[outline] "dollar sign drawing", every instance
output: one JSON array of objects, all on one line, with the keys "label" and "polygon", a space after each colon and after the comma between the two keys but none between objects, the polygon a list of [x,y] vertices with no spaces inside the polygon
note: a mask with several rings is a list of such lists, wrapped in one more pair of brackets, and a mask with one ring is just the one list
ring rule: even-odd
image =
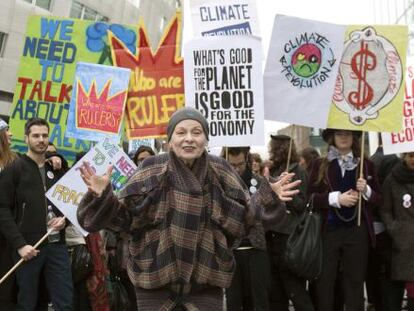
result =
[{"label": "dollar sign drawing", "polygon": [[358,79],[358,90],[349,93],[348,97],[348,101],[352,103],[358,110],[365,108],[368,103],[372,100],[373,96],[373,88],[367,83],[366,79],[367,71],[373,70],[376,66],[376,55],[368,49],[368,44],[361,40],[361,49],[352,57],[351,64],[352,71],[354,72]]}]

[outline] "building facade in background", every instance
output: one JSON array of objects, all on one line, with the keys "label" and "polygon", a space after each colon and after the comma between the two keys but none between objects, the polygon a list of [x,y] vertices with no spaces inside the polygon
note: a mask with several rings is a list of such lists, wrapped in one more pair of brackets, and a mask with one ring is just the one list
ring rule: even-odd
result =
[{"label": "building facade in background", "polygon": [[290,136],[294,139],[297,151],[300,151],[305,148],[312,146],[316,148],[319,152],[321,154],[325,153],[325,149],[326,144],[324,142],[321,137],[321,130],[316,128],[312,128],[308,127],[295,125],[295,126],[290,125],[280,130],[279,129],[278,134],[282,134]]},{"label": "building facade in background", "polygon": [[409,29],[409,44],[407,53],[409,57],[414,57],[414,0],[374,0],[373,3],[375,22],[378,24],[395,24],[408,25]]},{"label": "building facade in background", "polygon": [[1,0],[0,5],[0,114],[2,118],[8,119],[10,107],[12,103],[14,90],[16,85],[18,68],[23,49],[27,20],[30,15],[40,15],[65,17],[132,25],[138,24],[140,16],[144,19],[153,48],[155,49],[161,36],[164,27],[180,5],[180,0],[81,0]]}]

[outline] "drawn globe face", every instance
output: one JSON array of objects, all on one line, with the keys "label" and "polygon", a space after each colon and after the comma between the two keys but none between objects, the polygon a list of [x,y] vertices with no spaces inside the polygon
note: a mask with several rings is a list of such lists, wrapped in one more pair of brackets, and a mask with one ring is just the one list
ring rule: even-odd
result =
[{"label": "drawn globe face", "polygon": [[292,56],[291,62],[294,72],[298,75],[305,78],[310,77],[316,73],[317,73],[320,67],[321,63],[321,53],[320,49],[316,46],[312,44],[304,44],[297,49]]}]

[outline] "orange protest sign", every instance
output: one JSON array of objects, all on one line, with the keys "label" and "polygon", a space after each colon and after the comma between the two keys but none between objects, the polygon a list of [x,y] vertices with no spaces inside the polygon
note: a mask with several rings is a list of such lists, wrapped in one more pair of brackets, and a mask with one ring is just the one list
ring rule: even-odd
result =
[{"label": "orange protest sign", "polygon": [[122,67],[131,69],[131,74],[126,107],[126,131],[129,139],[148,137],[158,137],[166,135],[166,129],[170,116],[178,109],[184,106],[183,60],[180,55],[182,25],[181,12],[177,12],[167,27],[157,49],[154,53],[149,44],[148,36],[143,21],[139,23],[137,46],[135,54],[130,51],[114,34],[109,33],[109,39],[114,66]]}]

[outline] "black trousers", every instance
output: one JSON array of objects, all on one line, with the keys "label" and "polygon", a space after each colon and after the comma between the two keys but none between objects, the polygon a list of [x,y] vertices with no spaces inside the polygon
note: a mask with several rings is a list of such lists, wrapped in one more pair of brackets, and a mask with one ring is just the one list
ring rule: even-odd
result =
[{"label": "black trousers", "polygon": [[[0,286],[0,310],[14,310],[15,305],[17,297],[17,289],[16,284],[15,275],[14,273],[8,277]],[[4,276],[13,266],[12,251],[5,241],[2,238],[0,241],[0,278]]]},{"label": "black trousers", "polygon": [[334,228],[328,227],[324,228],[323,235],[323,249],[324,253],[323,268],[322,274],[315,284],[316,285],[317,311],[332,311],[334,307],[334,291],[339,262],[342,261],[343,269],[342,281],[345,310],[350,311],[360,311],[364,310],[364,302],[363,289],[367,266],[369,246],[370,248],[368,232],[364,223],[359,227],[356,225],[348,227],[340,227]]},{"label": "black trousers", "polygon": [[85,279],[73,284],[73,311],[92,311],[92,308],[90,303],[88,289],[87,291],[86,279]]},{"label": "black trousers", "polygon": [[414,311],[414,298],[412,298],[408,297],[408,301],[407,310],[410,311]]},{"label": "black trousers", "polygon": [[391,263],[392,243],[390,236],[384,231],[376,236],[376,248],[370,250],[368,264],[368,272],[366,285],[369,302],[374,304],[376,311],[400,311],[403,299],[405,282],[392,280],[390,276]]},{"label": "black trousers", "polygon": [[285,234],[269,232],[266,235],[271,264],[271,289],[269,298],[270,310],[285,311],[289,311],[289,300],[291,300],[296,311],[313,311],[314,309],[310,296],[306,288],[306,280],[296,275],[287,268],[284,258],[287,240],[289,236]]},{"label": "black trousers", "polygon": [[269,285],[270,281],[269,274],[270,269],[267,252],[262,250],[251,248],[253,249],[235,250],[234,254],[236,262],[236,270],[234,274],[231,286],[226,290],[227,306],[227,311],[252,310],[265,311],[269,310],[268,299]]}]

